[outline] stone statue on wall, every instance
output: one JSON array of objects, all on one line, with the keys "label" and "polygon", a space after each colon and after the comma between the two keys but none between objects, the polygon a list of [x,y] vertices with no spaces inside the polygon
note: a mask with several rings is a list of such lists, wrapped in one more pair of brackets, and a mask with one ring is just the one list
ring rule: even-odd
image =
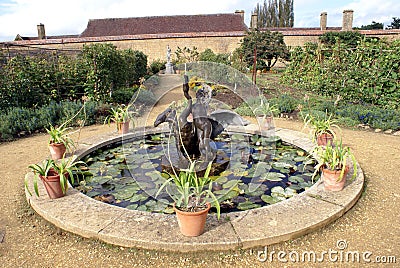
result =
[{"label": "stone statue on wall", "polygon": [[167,55],[166,53],[167,59],[167,63],[165,64],[166,68],[165,73],[168,74],[174,74],[174,70],[173,65],[171,62],[171,50],[168,44],[167,46]]}]

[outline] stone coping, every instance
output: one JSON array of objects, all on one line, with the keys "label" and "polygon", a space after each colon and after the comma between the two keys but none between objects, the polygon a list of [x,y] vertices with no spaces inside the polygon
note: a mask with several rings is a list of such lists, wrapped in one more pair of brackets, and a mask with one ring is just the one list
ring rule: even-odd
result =
[{"label": "stone coping", "polygon": [[[138,247],[147,249],[185,252],[219,250],[230,250],[268,245],[281,242],[301,236],[327,225],[340,217],[353,206],[361,195],[364,183],[364,176],[361,168],[357,162],[358,169],[357,176],[353,181],[347,181],[345,188],[339,192],[326,192],[323,188],[323,184],[320,180],[310,188],[302,193],[287,200],[271,205],[246,211],[221,214],[219,222],[213,214],[208,215],[205,231],[200,237],[184,237],[180,232],[175,215],[145,212],[126,209],[100,202],[83,194],[70,186],[65,197],[53,200],[48,198],[43,185],[39,183],[40,197],[26,193],[27,200],[33,209],[45,219],[63,230],[77,234],[84,237],[98,239],[111,244],[126,247]],[[102,146],[126,139],[130,139],[136,135],[134,133],[123,136],[114,134],[96,137],[81,143],[77,156],[82,157]],[[309,151],[315,146],[304,133],[286,129],[274,129],[275,135],[279,136],[285,141]],[[253,124],[245,128],[247,133],[258,133]],[[28,185],[32,190],[33,173],[27,173]],[[146,133],[162,132],[161,128],[146,130]],[[228,132],[243,131],[243,128],[229,128]],[[351,169],[348,176],[352,173]]]}]

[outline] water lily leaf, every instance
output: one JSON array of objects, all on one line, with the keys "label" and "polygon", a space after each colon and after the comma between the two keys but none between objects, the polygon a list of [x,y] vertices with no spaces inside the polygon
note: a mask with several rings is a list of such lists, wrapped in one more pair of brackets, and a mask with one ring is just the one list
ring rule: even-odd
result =
[{"label": "water lily leaf", "polygon": [[283,162],[276,162],[272,163],[272,166],[277,169],[285,168],[289,168],[293,167],[293,165],[289,163]]},{"label": "water lily leaf", "polygon": [[293,195],[297,195],[297,191],[295,189],[288,187],[286,189],[285,187],[285,192],[286,198],[289,198],[295,196]]},{"label": "water lily leaf", "polygon": [[268,186],[264,184],[256,183],[249,183],[248,186],[246,193],[247,195],[247,193],[255,191],[260,190],[264,192],[268,190]]},{"label": "water lily leaf", "polygon": [[165,204],[163,203],[158,202],[152,207],[152,211],[155,212],[162,212],[167,208],[168,204]]},{"label": "water lily leaf", "polygon": [[244,135],[240,134],[234,134],[232,135],[231,136],[231,140],[233,141],[237,141],[246,140],[246,137]]},{"label": "water lily leaf", "polygon": [[270,204],[274,204],[280,201],[280,200],[273,197],[269,195],[262,195],[261,198],[265,203]]},{"label": "water lily leaf", "polygon": [[276,186],[271,189],[271,196],[279,200],[285,200],[286,198],[286,194],[284,189],[280,186]]},{"label": "water lily leaf", "polygon": [[240,203],[239,203],[237,207],[240,210],[247,210],[256,208],[261,207],[261,206],[262,205],[258,204],[248,201]]},{"label": "water lily leaf", "polygon": [[269,136],[271,137],[266,137],[261,141],[268,143],[275,143],[282,140],[281,139],[279,136]]},{"label": "water lily leaf", "polygon": [[141,164],[141,168],[144,169],[152,169],[158,167],[158,164],[157,164],[150,162],[145,162]]},{"label": "water lily leaf", "polygon": [[290,176],[288,180],[291,182],[296,183],[300,183],[304,182],[304,179],[302,177],[298,176]]},{"label": "water lily leaf", "polygon": [[116,199],[124,200],[128,200],[129,199],[134,195],[137,190],[137,188],[135,187],[127,186],[123,188],[118,190],[119,191],[114,191],[113,194],[114,195]]},{"label": "water lily leaf", "polygon": [[284,174],[275,172],[270,172],[265,174],[263,174],[265,175],[260,178],[262,181],[276,181],[274,182],[282,181],[286,176]]},{"label": "water lily leaf", "polygon": [[229,188],[233,188],[241,181],[239,180],[229,180],[229,181],[225,183],[222,185],[224,189]]},{"label": "water lily leaf", "polygon": [[149,198],[148,197],[147,195],[144,195],[140,193],[137,193],[135,194],[128,200],[133,203],[140,201],[143,201]]},{"label": "water lily leaf", "polygon": [[288,188],[290,188],[294,190],[300,190],[305,189],[299,185],[295,184],[290,185]]},{"label": "water lily leaf", "polygon": [[137,207],[137,210],[140,211],[147,211],[147,206],[145,205],[141,205]]},{"label": "water lily leaf", "polygon": [[129,205],[125,208],[132,210],[136,210],[138,206],[138,204],[132,204],[130,205]]},{"label": "water lily leaf", "polygon": [[110,176],[95,176],[93,177],[92,178],[92,183],[97,183],[101,185],[106,183],[110,181],[114,177]]},{"label": "water lily leaf", "polygon": [[307,156],[297,156],[299,157],[295,157],[293,160],[297,162],[302,162],[308,160]]},{"label": "water lily leaf", "polygon": [[94,197],[101,194],[100,192],[96,191],[90,191],[85,194],[90,197]]},{"label": "water lily leaf", "polygon": [[173,207],[169,207],[165,208],[163,212],[166,214],[173,214],[174,212],[174,211]]},{"label": "water lily leaf", "polygon": [[219,184],[223,184],[228,181],[228,178],[224,176],[223,176],[219,177],[219,178],[214,181]]}]

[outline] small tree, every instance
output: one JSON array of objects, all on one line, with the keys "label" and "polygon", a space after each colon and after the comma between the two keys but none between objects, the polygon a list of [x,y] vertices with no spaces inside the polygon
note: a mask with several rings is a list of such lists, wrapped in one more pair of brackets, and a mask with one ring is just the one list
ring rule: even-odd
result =
[{"label": "small tree", "polygon": [[386,29],[400,29],[400,18],[394,17],[393,16],[393,20],[390,25],[387,26]]},{"label": "small tree", "polygon": [[217,54],[215,53],[210,49],[209,48],[199,54],[199,60],[202,61],[207,61],[211,62],[222,63],[228,65],[230,64],[229,59],[229,54],[222,54],[224,53]]},{"label": "small tree", "polygon": [[268,31],[262,32],[257,30],[253,30],[248,32],[241,42],[240,51],[243,56],[243,61],[247,63],[250,67],[254,61],[254,54],[256,54],[256,58],[258,62],[258,66],[264,67],[266,70],[270,70],[275,64],[279,58],[288,59],[289,53],[287,48],[284,42],[282,33],[276,32],[272,32]]},{"label": "small tree", "polygon": [[183,48],[177,47],[177,49],[175,53],[177,58],[177,59],[176,63],[195,62],[197,62],[199,59],[199,53],[197,49],[197,47],[190,48],[186,47]]}]

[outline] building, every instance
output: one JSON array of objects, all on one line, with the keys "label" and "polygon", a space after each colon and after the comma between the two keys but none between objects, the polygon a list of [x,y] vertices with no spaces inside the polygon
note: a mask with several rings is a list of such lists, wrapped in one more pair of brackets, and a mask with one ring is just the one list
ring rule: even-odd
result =
[{"label": "building", "polygon": [[[252,15],[250,28],[244,23],[244,11],[239,10],[233,13],[222,14],[163,16],[128,18],[113,18],[89,20],[87,27],[80,35],[56,36],[46,36],[44,24],[38,24],[38,37],[25,37],[18,34],[15,41],[1,43],[5,48],[39,48],[73,50],[80,50],[85,44],[102,43],[111,43],[120,49],[130,49],[142,51],[147,55],[149,62],[159,59],[166,60],[166,49],[168,45],[174,53],[178,47],[196,47],[200,53],[209,47],[216,53],[231,53],[240,45],[240,41],[249,29],[253,28],[257,21],[257,15]],[[269,28],[260,30],[280,31],[284,36],[284,41],[288,47],[302,46],[308,42],[318,42],[318,37],[328,31],[343,31],[352,30],[353,16],[353,10],[344,10],[343,15],[343,22],[341,27],[327,27],[327,12],[321,12],[320,27],[312,28]],[[391,40],[400,38],[400,30],[360,30],[362,34]]]}]

